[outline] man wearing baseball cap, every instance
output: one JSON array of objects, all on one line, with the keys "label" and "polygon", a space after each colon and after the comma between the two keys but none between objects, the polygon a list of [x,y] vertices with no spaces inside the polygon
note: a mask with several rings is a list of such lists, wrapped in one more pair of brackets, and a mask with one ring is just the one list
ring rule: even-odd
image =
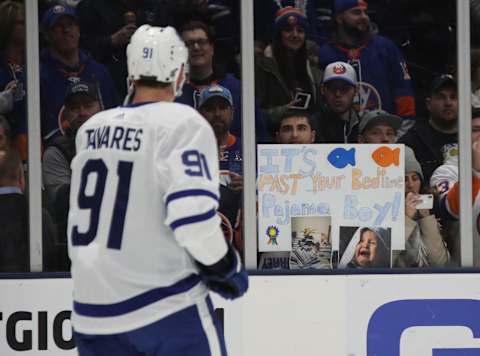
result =
[{"label": "man wearing baseball cap", "polygon": [[318,120],[318,127],[322,128],[321,132],[317,131],[316,142],[333,143],[350,143],[357,142],[359,116],[353,105],[355,97],[357,93],[357,82],[355,70],[352,66],[344,62],[337,61],[329,64],[325,69],[321,89],[321,93],[323,94],[321,106],[317,116]]},{"label": "man wearing baseball cap", "polygon": [[200,94],[199,101],[199,111],[206,119],[210,124],[216,136],[220,153],[219,161],[221,170],[225,170],[242,175],[242,148],[240,139],[231,133],[230,130],[233,120],[234,113],[233,100],[231,93],[228,89],[220,85],[212,85],[203,89]]},{"label": "man wearing baseball cap", "polygon": [[395,114],[409,120],[405,122],[405,126],[412,126],[416,113],[411,79],[407,69],[406,63],[400,51],[394,43],[389,39],[374,33],[367,12],[367,2],[363,0],[334,0],[332,22],[333,20],[333,31],[331,40],[320,47],[318,53],[321,68],[325,68],[330,63],[337,61],[347,62],[355,68],[359,85],[359,111],[382,109]]},{"label": "man wearing baseball cap", "polygon": [[402,119],[398,116],[389,113],[383,110],[375,110],[368,112],[363,116],[358,128],[359,132],[358,139],[358,143],[381,144],[391,144],[395,143],[397,131],[401,127]]},{"label": "man wearing baseball cap", "polygon": [[98,86],[99,98],[106,109],[112,107],[119,103],[114,83],[109,72],[105,66],[95,61],[85,52],[79,48],[80,32],[74,9],[67,6],[56,5],[49,8],[43,15],[42,20],[47,47],[42,50],[40,56],[40,89],[42,109],[41,125],[42,135],[48,145],[51,139],[60,135],[58,128],[58,114],[64,103],[64,95],[69,85],[82,81],[86,81],[94,83]]},{"label": "man wearing baseball cap", "polygon": [[230,132],[231,127],[234,115],[233,99],[230,90],[220,85],[215,84],[204,88],[200,93],[198,101],[198,110],[210,124],[215,134],[219,148],[220,190],[219,210],[224,232],[229,231],[226,235],[234,235],[234,244],[239,250],[243,250],[243,244],[240,240],[241,233],[240,212],[242,201],[243,179],[243,170],[242,147],[241,140]]},{"label": "man wearing baseball cap", "polygon": [[[66,229],[68,209],[68,197],[71,175],[71,171],[70,164],[76,152],[75,145],[75,137],[77,132],[81,125],[91,117],[102,109],[97,93],[97,89],[93,83],[81,81],[68,86],[64,97],[64,106],[60,112],[58,122],[59,128],[63,135],[53,138],[44,152],[42,168],[42,172],[43,180],[48,199],[54,209],[55,213],[54,217],[57,223],[59,236],[61,238],[66,238]],[[65,269],[68,264],[68,262],[64,264]]]},{"label": "man wearing baseball cap", "polygon": [[426,105],[429,116],[427,120],[418,120],[412,129],[399,139],[399,142],[410,146],[414,151],[417,159],[420,163],[427,182],[429,181],[432,174],[437,167],[443,164],[444,156],[452,146],[456,145],[458,141],[457,133],[458,111],[457,84],[453,76],[447,74],[443,74],[433,78],[430,89],[430,93],[426,99]]}]

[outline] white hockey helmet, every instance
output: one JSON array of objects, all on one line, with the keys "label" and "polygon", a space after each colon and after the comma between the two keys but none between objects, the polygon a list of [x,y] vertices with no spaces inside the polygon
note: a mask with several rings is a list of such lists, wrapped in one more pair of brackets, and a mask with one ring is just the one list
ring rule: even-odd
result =
[{"label": "white hockey helmet", "polygon": [[175,96],[180,96],[184,80],[177,86],[176,84],[182,68],[184,68],[184,79],[186,75],[188,55],[188,50],[174,28],[169,26],[167,27],[155,27],[148,25],[143,25],[134,32],[127,48],[127,57],[128,73],[130,81],[146,78],[154,78],[157,82],[172,83]]}]

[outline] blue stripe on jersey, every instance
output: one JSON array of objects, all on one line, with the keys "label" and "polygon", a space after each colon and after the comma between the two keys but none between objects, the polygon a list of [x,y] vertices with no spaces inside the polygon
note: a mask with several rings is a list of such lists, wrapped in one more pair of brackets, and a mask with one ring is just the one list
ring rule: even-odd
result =
[{"label": "blue stripe on jersey", "polygon": [[74,311],[79,315],[93,317],[110,317],[117,316],[131,312],[168,297],[188,291],[200,282],[200,276],[193,274],[170,286],[157,288],[120,302],[112,304],[90,304],[74,301]]},{"label": "blue stripe on jersey", "polygon": [[212,198],[218,202],[219,199],[218,196],[211,192],[207,190],[199,189],[188,189],[190,190],[186,190],[175,192],[167,196],[165,204],[167,207],[169,203],[174,200],[186,197],[197,196],[207,196]]},{"label": "blue stripe on jersey", "polygon": [[213,217],[217,214],[216,209],[213,209],[205,213],[188,217],[179,219],[174,221],[170,224],[171,229],[174,230],[179,227],[185,225],[200,222],[205,221]]}]

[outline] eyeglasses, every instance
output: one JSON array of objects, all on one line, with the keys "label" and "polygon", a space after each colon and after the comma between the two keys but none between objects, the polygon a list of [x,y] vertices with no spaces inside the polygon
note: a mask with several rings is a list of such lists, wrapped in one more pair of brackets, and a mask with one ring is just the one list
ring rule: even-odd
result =
[{"label": "eyeglasses", "polygon": [[200,47],[206,46],[206,45],[210,43],[210,40],[205,38],[199,38],[201,39],[196,39],[185,41],[185,45],[190,49],[194,47],[196,44]]}]

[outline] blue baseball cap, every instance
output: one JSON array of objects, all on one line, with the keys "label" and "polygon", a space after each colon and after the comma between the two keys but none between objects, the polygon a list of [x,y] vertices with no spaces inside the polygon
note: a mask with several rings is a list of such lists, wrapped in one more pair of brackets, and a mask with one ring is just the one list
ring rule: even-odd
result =
[{"label": "blue baseball cap", "polygon": [[75,9],[71,7],[60,5],[55,5],[57,6],[50,7],[44,14],[42,18],[42,24],[45,28],[49,29],[54,26],[56,22],[60,17],[65,15],[73,17],[76,21],[77,17],[76,19]]},{"label": "blue baseball cap", "polygon": [[199,103],[198,108],[202,107],[206,102],[212,98],[217,97],[223,98],[225,100],[233,107],[233,99],[230,91],[226,88],[220,85],[212,85],[210,86],[205,88],[201,91],[199,99]]},{"label": "blue baseball cap", "polygon": [[333,10],[333,17],[335,17],[352,8],[359,7],[366,9],[367,5],[366,1],[362,0],[335,0]]}]

